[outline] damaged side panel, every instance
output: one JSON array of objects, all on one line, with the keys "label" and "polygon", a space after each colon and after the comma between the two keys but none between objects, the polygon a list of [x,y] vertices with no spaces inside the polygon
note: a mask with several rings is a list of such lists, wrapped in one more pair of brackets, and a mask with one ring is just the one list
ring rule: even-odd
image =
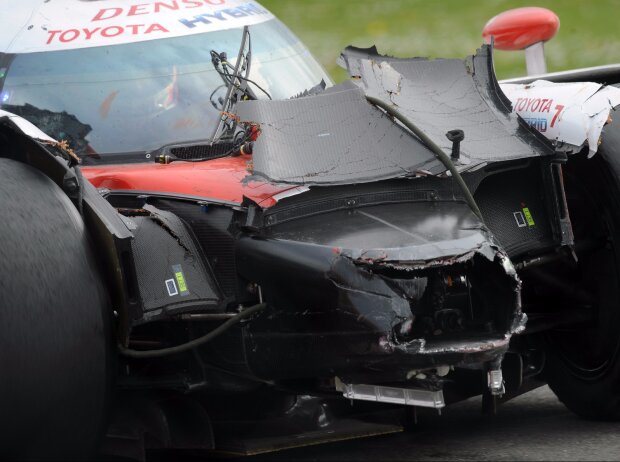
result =
[{"label": "damaged side panel", "polygon": [[553,83],[542,79],[526,85],[505,83],[501,85],[502,91],[514,102],[513,109],[528,123],[552,141],[556,150],[571,153],[579,153],[587,144],[590,158],[596,153],[602,141],[601,137],[604,126],[612,122],[611,112],[620,104],[620,89],[591,82],[571,83]]},{"label": "damaged side panel", "polygon": [[465,137],[461,144],[460,165],[465,168],[484,162],[499,161],[538,156],[553,153],[549,144],[515,114],[511,113],[510,101],[503,95],[495,78],[490,46],[483,46],[475,55],[465,60],[443,59],[430,60],[418,58],[410,59],[399,59],[378,55],[375,49],[362,50],[349,47],[342,53],[340,61],[367,95],[377,97],[394,106],[421,129],[439,146],[449,153],[453,144],[445,137],[448,130],[459,129],[464,131]]},{"label": "damaged side panel", "polygon": [[129,228],[133,231],[132,253],[137,275],[137,286],[140,302],[140,309],[134,313],[134,325],[179,314],[188,311],[217,311],[223,298],[210,270],[206,265],[200,249],[188,229],[176,215],[146,204],[143,209],[121,210],[129,216],[124,218]]},{"label": "damaged side panel", "polygon": [[362,91],[344,84],[342,88],[333,88],[326,94],[284,101],[249,101],[238,104],[238,113],[242,120],[252,120],[259,121],[262,133],[254,145],[253,172],[277,182],[308,184],[344,184],[354,182],[366,182],[401,176],[414,175],[418,170],[435,168],[439,166],[432,153],[405,130],[396,125],[378,109],[366,102]]},{"label": "damaged side panel", "polygon": [[[475,367],[499,361],[507,349],[511,335],[524,329],[525,317],[521,311],[519,295],[520,283],[510,262],[475,216],[465,204],[454,202],[432,204],[422,202],[365,207],[355,210],[330,212],[266,227],[261,237],[241,237],[237,249],[238,267],[242,276],[261,285],[263,298],[274,308],[260,315],[248,326],[245,337],[246,356],[252,373],[266,379],[282,379],[298,377],[340,377],[348,383],[376,383],[380,381],[404,381],[411,370],[443,365]],[[422,220],[402,219],[404,215],[426,217]]]},{"label": "damaged side panel", "polygon": [[260,125],[262,133],[254,144],[253,173],[274,182],[310,185],[348,184],[418,175],[421,171],[436,174],[444,173],[446,168],[418,138],[378,108],[367,102],[366,97],[379,98],[395,108],[427,135],[433,142],[448,154],[453,144],[445,135],[449,130],[464,130],[465,138],[461,144],[457,168],[462,171],[488,163],[554,154],[550,142],[512,111],[511,104],[501,91],[494,75],[490,48],[485,46],[467,60],[396,59],[348,48],[341,57],[354,79],[330,88],[319,94],[283,101],[246,101],[238,103],[237,112],[241,120]]}]

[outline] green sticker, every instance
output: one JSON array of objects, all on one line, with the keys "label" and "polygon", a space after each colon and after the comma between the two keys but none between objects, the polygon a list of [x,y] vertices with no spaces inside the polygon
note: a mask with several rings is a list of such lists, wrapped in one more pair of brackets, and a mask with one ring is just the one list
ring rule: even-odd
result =
[{"label": "green sticker", "polygon": [[177,272],[175,274],[179,287],[180,291],[183,292],[187,291],[187,288],[184,277],[182,272]]},{"label": "green sticker", "polygon": [[184,275],[182,270],[181,265],[173,265],[172,267],[179,289],[181,296],[190,294],[189,292]]},{"label": "green sticker", "polygon": [[525,207],[522,209],[528,225],[531,227],[535,226],[535,222],[529,208]]}]

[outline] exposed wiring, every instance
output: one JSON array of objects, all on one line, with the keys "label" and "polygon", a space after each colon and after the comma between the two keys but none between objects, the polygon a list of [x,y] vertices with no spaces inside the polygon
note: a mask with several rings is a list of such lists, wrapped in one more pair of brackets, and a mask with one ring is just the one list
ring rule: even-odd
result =
[{"label": "exposed wiring", "polygon": [[214,100],[213,99],[216,92],[222,88],[224,88],[227,86],[223,84],[215,88],[211,94],[209,98],[209,99],[211,102],[211,103],[216,110],[221,110],[221,108],[218,108]]},{"label": "exposed wiring", "polygon": [[449,156],[420,129],[395,108],[382,100],[371,96],[366,96],[366,99],[372,104],[382,109],[391,116],[398,120],[421,140],[425,144],[450,172],[462,191],[466,201],[472,210],[483,224],[484,219],[480,210],[471,192]]},{"label": "exposed wiring", "polygon": [[152,350],[135,350],[127,348],[122,345],[117,346],[121,355],[136,359],[142,359],[164,357],[192,350],[214,339],[224,333],[234,325],[253,314],[266,308],[267,304],[261,303],[248,308],[225,322],[210,332],[200,337],[183,344],[167,348]]},{"label": "exposed wiring", "polygon": [[[235,75],[236,69],[228,61],[225,53],[219,53],[212,49],[210,52],[214,68],[223,80],[224,84],[227,88],[234,88],[247,98],[252,99],[256,99],[252,93],[250,92],[248,88],[243,88],[234,80],[252,81],[241,75]],[[245,61],[241,67],[242,71],[247,71],[247,57],[244,56]],[[229,69],[233,71],[232,74]]]},{"label": "exposed wiring", "polygon": [[[236,78],[238,78],[247,82],[251,83],[264,93],[272,101],[272,97],[268,91],[266,90],[253,80],[240,75]],[[234,70],[234,67],[227,61],[222,61],[223,66],[222,66],[225,71],[225,75],[231,79],[233,75],[228,72],[227,68]],[[251,97],[253,96],[246,93],[246,96]],[[237,88],[241,90],[241,88],[237,86]],[[217,52],[212,51],[212,54]],[[234,84],[231,81],[230,84]]]},{"label": "exposed wiring", "polygon": [[253,84],[255,86],[265,94],[269,99],[270,100],[272,100],[272,98],[270,94],[258,84],[254,81],[248,78],[242,76],[238,76],[238,78]]}]

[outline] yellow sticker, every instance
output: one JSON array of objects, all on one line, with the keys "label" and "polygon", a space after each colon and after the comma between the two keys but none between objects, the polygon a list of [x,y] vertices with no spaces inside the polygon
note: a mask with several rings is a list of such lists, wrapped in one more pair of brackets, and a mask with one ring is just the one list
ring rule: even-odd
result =
[{"label": "yellow sticker", "polygon": [[176,272],[175,275],[177,282],[179,286],[180,292],[187,292],[187,288],[183,273],[181,272]]},{"label": "yellow sticker", "polygon": [[522,209],[527,222],[530,227],[535,226],[535,223],[532,215],[529,209],[530,208],[525,207]]}]

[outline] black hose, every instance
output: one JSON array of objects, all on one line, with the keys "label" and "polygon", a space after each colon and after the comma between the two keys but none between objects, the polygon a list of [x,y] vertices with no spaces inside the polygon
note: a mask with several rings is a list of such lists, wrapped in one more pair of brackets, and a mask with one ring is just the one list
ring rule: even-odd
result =
[{"label": "black hose", "polygon": [[263,309],[267,306],[264,302],[246,309],[232,318],[231,318],[210,332],[201,337],[195,339],[183,344],[168,348],[153,350],[137,350],[129,349],[121,345],[118,346],[120,353],[125,356],[136,359],[140,359],[162,357],[180,353],[188,351],[206,343],[212,340],[222,334],[238,322]]},{"label": "black hose", "polygon": [[451,173],[462,191],[466,201],[472,210],[483,224],[484,220],[482,214],[471,192],[451,160],[449,156],[420,129],[409,120],[395,108],[382,100],[371,96],[366,96],[366,99],[372,104],[379,107],[394,118],[398,120],[419,138],[433,153]]}]

